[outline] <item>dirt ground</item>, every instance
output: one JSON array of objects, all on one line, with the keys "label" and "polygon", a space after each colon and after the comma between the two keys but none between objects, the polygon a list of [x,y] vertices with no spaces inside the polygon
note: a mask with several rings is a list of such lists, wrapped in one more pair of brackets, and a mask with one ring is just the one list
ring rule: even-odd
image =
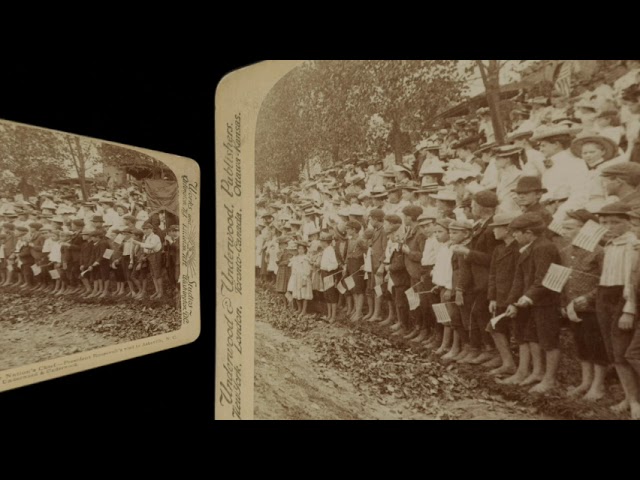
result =
[{"label": "dirt ground", "polygon": [[45,294],[24,295],[20,292],[2,290],[0,294],[2,299],[0,303],[0,371],[48,360],[75,353],[84,352],[111,345],[173,331],[180,328],[180,316],[172,304],[156,302],[137,303],[115,298],[95,300],[84,300],[72,297],[56,297]]},{"label": "dirt ground", "polygon": [[0,370],[18,367],[67,355],[111,345],[117,343],[117,339],[83,328],[83,323],[103,317],[107,307],[88,307],[84,306],[68,311],[52,315],[47,325],[33,322],[21,322],[13,323],[0,321]]},{"label": "dirt ground", "polygon": [[[341,419],[348,420],[371,419],[389,420],[404,419],[437,419],[441,418],[470,419],[515,419],[522,420],[545,419],[549,417],[527,413],[524,409],[502,399],[486,400],[469,398],[446,403],[442,406],[447,416],[429,415],[412,411],[404,400],[388,395],[382,401],[361,391],[341,372],[318,365],[316,352],[303,339],[291,338],[264,321],[256,320],[255,384],[255,418],[267,420],[286,419],[302,420]],[[325,325],[316,335],[341,335],[340,326]]]}]

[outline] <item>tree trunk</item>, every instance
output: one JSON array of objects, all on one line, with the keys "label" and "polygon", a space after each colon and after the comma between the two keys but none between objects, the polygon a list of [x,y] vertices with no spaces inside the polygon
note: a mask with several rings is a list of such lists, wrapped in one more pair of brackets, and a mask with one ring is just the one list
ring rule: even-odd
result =
[{"label": "tree trunk", "polygon": [[481,60],[477,60],[477,64],[480,71],[484,86],[485,86],[486,96],[490,112],[496,142],[500,145],[505,144],[504,136],[504,129],[500,109],[500,89],[499,76],[500,68],[497,60],[490,60],[487,67],[483,64]]},{"label": "tree trunk", "polygon": [[401,141],[401,133],[400,128],[397,121],[394,120],[392,123],[392,127],[389,136],[393,152],[396,165],[402,165],[402,159],[403,155]]}]

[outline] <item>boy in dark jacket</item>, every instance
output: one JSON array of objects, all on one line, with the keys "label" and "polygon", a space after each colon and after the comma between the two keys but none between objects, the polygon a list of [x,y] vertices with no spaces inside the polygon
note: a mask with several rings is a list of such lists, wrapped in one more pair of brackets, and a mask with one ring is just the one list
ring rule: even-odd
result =
[{"label": "boy in dark jacket", "polygon": [[[508,297],[514,278],[520,247],[514,238],[508,226],[517,216],[512,214],[500,214],[494,216],[493,222],[489,226],[493,227],[493,234],[496,240],[501,242],[493,251],[489,272],[487,297],[489,302],[489,312],[493,317],[504,313],[508,306]],[[488,373],[493,375],[514,374],[516,370],[515,363],[509,347],[510,323],[508,319],[503,319],[497,323],[495,328],[489,327],[502,363]],[[526,344],[521,335],[514,335],[519,345]],[[512,326],[516,326],[517,319],[512,321]]]},{"label": "boy in dark jacket", "polygon": [[[516,218],[509,226],[520,247],[520,256],[517,263],[514,282],[509,294],[507,313],[510,317],[515,317],[520,310],[524,310],[526,314],[525,340],[528,344],[533,370],[526,378],[516,377],[517,383],[523,386],[537,384],[530,389],[529,393],[543,393],[555,387],[556,375],[560,357],[559,343],[560,325],[560,295],[542,286],[542,282],[551,264],[561,264],[557,246],[545,237],[546,224],[538,213],[526,213]],[[528,356],[525,351],[519,362],[525,362],[519,367],[517,375],[524,373],[526,364],[528,370]],[[545,351],[546,369],[543,367],[542,352]]]}]

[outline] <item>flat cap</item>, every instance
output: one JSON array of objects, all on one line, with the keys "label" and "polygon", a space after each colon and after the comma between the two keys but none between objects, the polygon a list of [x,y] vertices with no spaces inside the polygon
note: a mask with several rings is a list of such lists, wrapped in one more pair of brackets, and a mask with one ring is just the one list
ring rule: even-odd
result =
[{"label": "flat cap", "polygon": [[12,231],[15,230],[16,227],[15,226],[13,223],[4,223],[2,226],[2,228]]},{"label": "flat cap", "polygon": [[636,177],[640,176],[640,164],[633,162],[623,162],[604,168],[601,173],[601,176],[605,177],[622,176],[631,176]]},{"label": "flat cap", "polygon": [[100,215],[94,215],[91,220],[92,222],[96,223],[104,223],[104,220],[102,216]]},{"label": "flat cap", "polygon": [[358,232],[361,230],[362,226],[362,224],[361,223],[357,221],[351,220],[346,223],[346,228],[355,230]]},{"label": "flat cap", "polygon": [[39,230],[43,227],[43,224],[38,222],[31,222],[30,224],[29,222],[29,227],[34,229]]},{"label": "flat cap", "polygon": [[509,224],[509,228],[516,230],[544,230],[546,227],[545,221],[543,219],[540,215],[536,213],[530,212],[521,215],[517,217]]},{"label": "flat cap", "polygon": [[449,230],[462,230],[469,231],[473,229],[473,225],[470,221],[462,220],[455,220],[450,222],[449,226]]},{"label": "flat cap", "polygon": [[410,217],[415,220],[416,219],[423,213],[423,211],[422,207],[414,205],[407,205],[402,209],[402,213],[407,216]]},{"label": "flat cap", "polygon": [[19,226],[17,226],[15,230],[18,231],[23,232],[27,232],[29,231],[28,227],[21,225]]},{"label": "flat cap", "polygon": [[548,191],[545,187],[544,189],[540,178],[535,176],[523,176],[518,180],[516,188],[511,190],[512,192],[519,193],[526,193],[536,191],[540,191],[544,193]]},{"label": "flat cap", "polygon": [[372,218],[378,221],[380,221],[384,220],[385,214],[385,212],[381,209],[374,209],[369,212],[370,219],[371,218]]},{"label": "flat cap", "polygon": [[488,190],[485,190],[478,192],[473,196],[473,200],[479,205],[483,207],[490,208],[494,208],[498,206],[498,198],[495,192]]},{"label": "flat cap", "polygon": [[600,211],[596,212],[598,216],[615,215],[626,216],[628,217],[633,207],[623,202],[615,202],[603,206]]},{"label": "flat cap", "polygon": [[489,224],[490,227],[502,226],[506,226],[510,225],[513,220],[519,216],[519,214],[509,213],[502,213],[500,214],[496,214],[493,218],[492,223]]},{"label": "flat cap", "polygon": [[79,226],[81,227],[85,225],[85,223],[83,219],[74,219],[72,222],[74,225]]},{"label": "flat cap", "polygon": [[398,224],[398,225],[402,224],[402,220],[399,216],[394,214],[390,214],[385,216],[384,220],[392,224]]},{"label": "flat cap", "polygon": [[436,220],[436,224],[442,227],[447,230],[448,230],[451,223],[452,223],[452,219],[444,217]]}]

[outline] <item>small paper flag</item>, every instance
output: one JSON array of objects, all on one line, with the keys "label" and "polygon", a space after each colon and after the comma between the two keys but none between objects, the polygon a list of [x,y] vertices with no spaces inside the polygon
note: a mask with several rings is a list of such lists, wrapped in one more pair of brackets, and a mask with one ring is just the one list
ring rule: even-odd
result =
[{"label": "small paper flag", "polygon": [[589,219],[584,225],[572,242],[573,245],[591,252],[593,252],[602,238],[608,230],[599,224]]},{"label": "small paper flag", "polygon": [[31,268],[33,272],[34,276],[37,276],[41,274],[42,270],[40,266],[34,264],[34,265],[31,266]]},{"label": "small paper flag", "polygon": [[346,278],[345,278],[344,282],[348,290],[352,290],[355,286],[355,282],[353,278],[352,277],[348,277]]},{"label": "small paper flag", "polygon": [[420,304],[420,300],[419,295],[412,289],[414,288],[410,288],[404,292],[407,297],[408,301],[410,310],[415,310]]},{"label": "small paper flag", "polygon": [[572,271],[570,268],[565,267],[552,263],[549,268],[542,282],[542,286],[543,286],[555,292],[560,293],[566,284]]},{"label": "small paper flag", "polygon": [[51,269],[49,272],[51,278],[55,280],[60,279],[60,275],[57,269]]},{"label": "small paper flag", "polygon": [[110,249],[106,249],[103,255],[103,258],[110,260],[112,256],[114,252],[114,251]]},{"label": "small paper flag", "polygon": [[563,235],[562,227],[562,223],[561,222],[557,220],[553,220],[549,225],[547,228],[553,232],[559,235]]},{"label": "small paper flag", "polygon": [[490,321],[492,328],[495,329],[498,322],[504,318],[506,317],[506,312],[502,314],[492,318]]},{"label": "small paper flag", "polygon": [[381,297],[383,294],[382,287],[379,285],[375,287],[374,290],[377,297]]},{"label": "small paper flag", "polygon": [[372,263],[371,252],[371,248],[369,248],[367,252],[364,256],[364,264],[363,268],[365,272],[372,272]]},{"label": "small paper flag", "polygon": [[443,324],[447,324],[451,323],[451,318],[449,312],[445,303],[438,304],[433,304],[432,307],[438,323]]},{"label": "small paper flag", "polygon": [[13,264],[9,263],[7,267],[8,271],[11,272],[15,269],[14,268]]},{"label": "small paper flag", "polygon": [[293,296],[291,292],[286,292],[285,297],[289,303],[290,302],[291,302],[293,298]]},{"label": "small paper flag", "polygon": [[335,285],[334,276],[328,276],[323,278],[323,285],[324,291],[326,291],[333,287]]},{"label": "small paper flag", "polygon": [[345,294],[347,290],[343,284],[342,280],[340,283],[339,282],[336,288],[341,294]]},{"label": "small paper flag", "polygon": [[392,289],[394,285],[392,280],[390,276],[389,275],[388,284],[388,289],[389,293],[392,293]]},{"label": "small paper flag", "polygon": [[115,237],[114,242],[120,245],[124,240],[124,235],[120,234],[119,234]]},{"label": "small paper flag", "polygon": [[279,269],[279,265],[276,264],[275,268],[274,269],[274,274],[278,275],[277,274]]}]

